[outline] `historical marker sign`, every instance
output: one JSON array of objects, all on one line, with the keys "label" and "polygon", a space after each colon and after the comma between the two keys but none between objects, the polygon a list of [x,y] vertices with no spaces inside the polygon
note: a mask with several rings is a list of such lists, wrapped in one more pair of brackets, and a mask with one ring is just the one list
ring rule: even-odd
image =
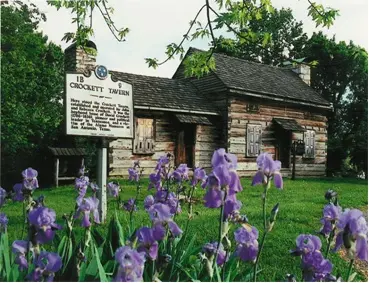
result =
[{"label": "historical marker sign", "polygon": [[70,73],[66,73],[66,134],[71,135],[94,136],[120,138],[132,138],[133,132],[133,113],[132,90],[132,85],[119,81],[113,81],[105,66],[97,66],[95,72],[88,77],[82,74]]}]

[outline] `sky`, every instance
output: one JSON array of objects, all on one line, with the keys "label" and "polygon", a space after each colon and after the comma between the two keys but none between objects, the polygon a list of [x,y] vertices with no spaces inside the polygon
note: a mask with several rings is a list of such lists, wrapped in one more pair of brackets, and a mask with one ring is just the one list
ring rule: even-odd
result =
[{"label": "sky", "polygon": [[[204,0],[109,0],[109,5],[114,8],[113,20],[118,28],[128,27],[130,31],[125,42],[118,42],[110,32],[101,15],[94,11],[93,20],[94,35],[91,39],[98,47],[97,64],[105,65],[110,70],[146,75],[164,77],[171,77],[174,73],[180,62],[179,58],[171,60],[157,69],[149,68],[145,62],[144,58],[157,58],[161,60],[165,59],[165,47],[172,42],[178,43],[189,27],[189,23],[194,17],[199,9],[205,2]],[[352,41],[368,50],[368,0],[316,0],[317,3],[340,10],[340,15],[329,29],[320,27],[316,28],[315,24],[307,14],[308,0],[272,0],[273,6],[277,8],[291,8],[296,19],[303,22],[305,31],[308,35],[321,30],[329,36],[335,35],[338,41]],[[65,8],[57,11],[55,7],[47,5],[45,0],[32,0],[47,17],[47,21],[40,24],[40,29],[50,40],[59,45],[64,49],[71,44],[60,41],[65,33],[75,31],[76,25],[71,23],[72,16]],[[208,49],[208,40],[198,40],[185,43],[185,51],[191,46],[203,49]],[[206,24],[206,14],[204,8],[203,13],[199,16],[199,20]]]}]

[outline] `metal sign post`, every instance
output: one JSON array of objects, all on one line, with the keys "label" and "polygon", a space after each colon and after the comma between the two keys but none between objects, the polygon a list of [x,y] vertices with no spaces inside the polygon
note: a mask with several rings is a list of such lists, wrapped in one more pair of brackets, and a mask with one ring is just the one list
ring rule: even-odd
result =
[{"label": "metal sign post", "polygon": [[133,102],[132,85],[112,78],[105,66],[96,66],[95,72],[88,75],[80,73],[66,73],[65,90],[65,97],[66,135],[72,135],[98,137],[100,142],[98,146],[97,183],[100,188],[98,195],[99,201],[99,210],[101,223],[105,222],[107,213],[107,201],[106,190],[108,157],[107,149],[109,144],[109,140],[119,138],[133,138]]},{"label": "metal sign post", "polygon": [[107,195],[106,193],[107,189],[106,184],[107,186],[107,164],[108,160],[107,151],[108,143],[106,139],[105,138],[101,138],[98,145],[97,158],[97,185],[98,185],[100,189],[98,192],[99,204],[99,208],[100,220],[103,224],[106,220],[107,212]]}]

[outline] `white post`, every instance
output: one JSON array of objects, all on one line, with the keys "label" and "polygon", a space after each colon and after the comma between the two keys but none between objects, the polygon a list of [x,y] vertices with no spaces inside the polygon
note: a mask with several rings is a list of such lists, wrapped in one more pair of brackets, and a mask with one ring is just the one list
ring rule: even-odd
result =
[{"label": "white post", "polygon": [[98,192],[99,204],[99,208],[100,220],[102,224],[106,221],[107,213],[107,196],[106,192],[107,188],[106,189],[107,173],[107,149],[105,140],[102,140],[100,145],[98,149],[97,158],[97,185],[98,185],[100,189]]}]

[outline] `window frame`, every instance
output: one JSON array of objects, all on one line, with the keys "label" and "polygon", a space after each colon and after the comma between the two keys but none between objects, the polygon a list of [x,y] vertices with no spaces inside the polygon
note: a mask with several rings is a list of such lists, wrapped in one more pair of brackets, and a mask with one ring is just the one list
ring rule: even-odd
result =
[{"label": "window frame", "polygon": [[[245,156],[248,157],[256,157],[260,154],[262,145],[262,126],[263,125],[259,124],[248,123],[247,125],[246,123],[246,137],[245,141],[246,145],[246,149]],[[249,129],[253,128],[253,132],[249,139]],[[251,143],[255,144],[253,146],[253,152],[249,153],[249,149],[251,149],[252,148]],[[258,146],[257,150],[255,150],[255,145],[259,145]],[[255,141],[256,137],[258,140],[257,142]],[[257,137],[259,134],[258,139]],[[257,129],[257,131],[254,130]],[[251,141],[252,138],[252,142]]]},{"label": "window frame", "polygon": [[[154,118],[148,117],[135,117],[134,120],[134,137],[132,141],[132,150],[133,154],[150,155],[154,154],[155,152],[156,129],[156,121]],[[143,139],[145,142],[145,146],[144,144],[143,150],[140,150],[136,149],[136,145],[138,145],[138,143],[137,139],[139,138],[137,135],[137,129],[138,123],[140,119],[145,120],[152,120],[152,125],[151,129],[152,133],[150,138],[148,138],[144,136]],[[151,149],[146,149],[147,144],[145,140],[148,140],[146,139],[151,139]]]}]

